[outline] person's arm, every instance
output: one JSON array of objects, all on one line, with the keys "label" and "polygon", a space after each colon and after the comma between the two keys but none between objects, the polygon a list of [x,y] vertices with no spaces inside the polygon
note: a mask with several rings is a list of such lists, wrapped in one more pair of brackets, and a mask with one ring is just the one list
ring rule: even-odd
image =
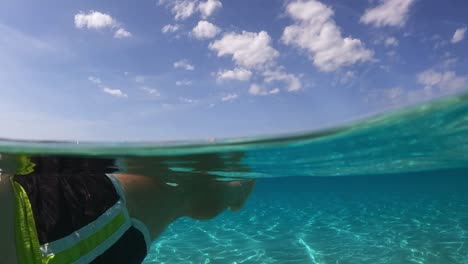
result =
[{"label": "person's arm", "polygon": [[232,210],[240,210],[255,186],[255,180],[227,182],[218,181],[211,179],[194,178],[194,180],[174,187],[162,182],[157,178],[137,175],[119,174],[117,176],[125,192],[130,216],[142,221],[147,227],[153,240],[172,222],[183,215],[197,219],[210,219],[216,216],[223,211],[228,208]]},{"label": "person's arm", "polygon": [[179,196],[170,191],[171,186],[165,185],[150,177],[137,175],[117,174],[117,177],[125,193],[128,208],[130,216],[142,221],[147,227],[150,233],[151,239],[155,239],[172,221],[182,216],[181,212],[185,209],[187,205],[183,203],[183,199]]},{"label": "person's arm", "polygon": [[0,178],[0,250],[1,262],[9,264],[17,263],[16,258],[15,238],[14,217],[14,200],[13,191],[9,180],[9,176],[5,175],[1,175]]}]

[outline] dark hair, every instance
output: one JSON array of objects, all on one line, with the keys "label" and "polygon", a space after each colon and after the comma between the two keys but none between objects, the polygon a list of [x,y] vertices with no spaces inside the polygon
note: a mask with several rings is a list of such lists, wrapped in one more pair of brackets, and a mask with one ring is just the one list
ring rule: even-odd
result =
[{"label": "dark hair", "polygon": [[111,181],[106,174],[116,171],[113,159],[99,159],[97,158],[36,156],[29,159],[35,165],[33,172],[25,175],[15,175],[15,179],[26,191],[32,207],[40,244],[44,244],[62,238],[83,227],[95,220],[118,201],[119,197]]}]

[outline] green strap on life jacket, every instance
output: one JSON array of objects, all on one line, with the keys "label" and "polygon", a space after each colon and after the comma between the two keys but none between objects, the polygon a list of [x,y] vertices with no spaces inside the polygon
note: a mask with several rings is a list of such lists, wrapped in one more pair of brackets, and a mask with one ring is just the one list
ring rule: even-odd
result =
[{"label": "green strap on life jacket", "polygon": [[19,264],[42,264],[42,255],[40,251],[40,246],[31,205],[26,192],[19,183],[14,182],[13,177],[9,177],[12,185],[15,197],[15,229],[17,257]]},{"label": "green strap on life jacket", "polygon": [[94,250],[112,236],[126,221],[125,215],[122,212],[109,223],[97,232],[91,236],[79,242],[75,245],[63,251],[53,255],[49,256],[43,258],[43,264],[54,264],[73,263]]}]

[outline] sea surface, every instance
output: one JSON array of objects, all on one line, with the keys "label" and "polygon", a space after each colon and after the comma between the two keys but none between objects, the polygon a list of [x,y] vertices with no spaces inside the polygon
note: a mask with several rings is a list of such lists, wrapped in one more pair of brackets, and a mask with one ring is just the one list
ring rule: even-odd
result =
[{"label": "sea surface", "polygon": [[213,180],[226,181],[256,179],[256,187],[242,210],[235,212],[227,211],[210,220],[205,221],[181,218],[169,226],[154,243],[144,263],[468,263],[468,95],[458,95],[329,129],[282,136],[189,142],[96,143],[88,142],[40,142],[0,140],[0,168],[7,174],[10,161],[21,155],[36,156],[69,156],[96,159],[114,159],[115,168],[122,172],[157,177],[176,185],[190,181]]}]

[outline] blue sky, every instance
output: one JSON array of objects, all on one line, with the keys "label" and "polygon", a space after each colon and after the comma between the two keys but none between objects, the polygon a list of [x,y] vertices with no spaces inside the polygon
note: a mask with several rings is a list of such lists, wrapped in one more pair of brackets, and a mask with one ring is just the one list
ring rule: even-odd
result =
[{"label": "blue sky", "polygon": [[0,137],[23,139],[107,140],[114,141],[207,139],[298,132],[331,126],[373,113],[463,91],[468,87],[467,2],[462,0],[441,1],[433,0],[414,0],[328,1],[238,0],[80,1],[46,0],[42,1],[2,0],[0,6]]}]

